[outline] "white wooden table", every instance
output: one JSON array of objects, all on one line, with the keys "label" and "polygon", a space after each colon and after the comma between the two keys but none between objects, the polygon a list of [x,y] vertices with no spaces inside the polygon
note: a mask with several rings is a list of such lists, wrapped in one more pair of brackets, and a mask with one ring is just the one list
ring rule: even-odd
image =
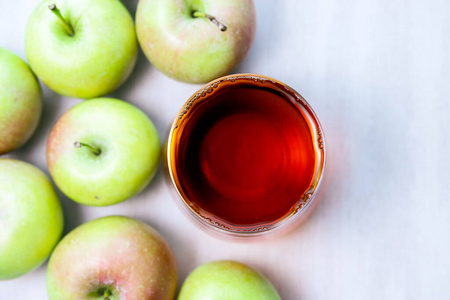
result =
[{"label": "white wooden table", "polygon": [[[160,168],[152,183],[139,195],[121,204],[100,208],[81,206],[60,194],[66,218],[66,232],[86,221],[112,214],[123,214],[146,221],[162,233],[174,250],[178,263],[180,285],[191,270],[201,264],[212,260],[231,259],[246,263],[262,271],[275,285],[283,299],[321,300],[374,299],[450,299],[450,146],[449,142],[450,92],[450,2],[443,0],[347,0],[287,1],[256,0],[258,23],[256,40],[247,58],[235,71],[258,73],[284,81],[302,94],[314,108],[324,127],[328,145],[328,177],[323,200],[307,222],[289,235],[261,242],[239,243],[221,240],[204,232],[194,225],[178,207]],[[119,89],[110,95],[133,103],[150,115],[163,139],[181,104],[201,86],[177,82],[156,71],[140,52],[137,65],[129,80]],[[53,125],[61,114],[81,100],[59,96],[44,87],[43,92],[44,109],[43,117],[37,132],[25,147],[7,156],[31,162],[48,173],[45,158],[46,139]],[[24,35],[27,19],[39,0],[0,0],[0,44],[25,58]],[[46,264],[37,270],[15,280],[0,282],[0,299],[46,299],[45,278]],[[134,16],[137,0],[123,0]]]}]

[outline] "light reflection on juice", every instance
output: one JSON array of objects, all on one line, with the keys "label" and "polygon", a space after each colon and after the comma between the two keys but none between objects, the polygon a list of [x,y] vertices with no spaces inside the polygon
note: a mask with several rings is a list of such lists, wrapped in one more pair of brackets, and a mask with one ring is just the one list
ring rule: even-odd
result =
[{"label": "light reflection on juice", "polygon": [[190,211],[205,225],[231,234],[240,235],[258,234],[269,231],[297,217],[314,199],[314,193],[320,183],[325,161],[325,146],[320,125],[311,108],[300,95],[280,82],[262,76],[248,75],[232,75],[217,80],[206,86],[189,100],[172,127],[168,142],[167,161],[170,175],[177,191]]}]

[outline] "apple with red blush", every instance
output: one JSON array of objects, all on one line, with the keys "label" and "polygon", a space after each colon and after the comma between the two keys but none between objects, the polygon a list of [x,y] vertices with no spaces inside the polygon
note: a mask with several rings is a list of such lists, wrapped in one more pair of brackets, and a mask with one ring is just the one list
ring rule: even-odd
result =
[{"label": "apple with red blush", "polygon": [[168,244],[158,232],[147,224],[132,218],[120,216],[110,216],[91,221],[78,227],[64,237],[55,249],[49,261],[47,275],[47,292],[50,300],[90,299],[115,300],[134,299],[157,300],[172,300],[175,295],[177,283],[177,272],[175,258]]},{"label": "apple with red blush", "polygon": [[27,142],[34,132],[38,124],[41,115],[42,109],[41,91],[38,81],[29,67],[22,59],[15,54],[4,48],[0,47],[0,155],[10,152],[17,149]]},{"label": "apple with red blush", "polygon": [[63,114],[54,126],[49,136],[47,146],[47,161],[51,175],[58,187],[71,199],[82,204],[94,206],[104,206],[118,203],[134,196],[147,186],[153,177],[159,164],[161,146],[158,133],[153,123],[144,112],[127,102],[112,98],[98,98],[79,103]]},{"label": "apple with red blush", "polygon": [[227,74],[244,59],[251,47],[255,37],[256,29],[256,14],[253,0],[217,0],[213,1],[199,0],[139,0],[136,15],[136,31],[141,48],[151,63],[163,73],[177,80],[192,83],[205,83]]}]

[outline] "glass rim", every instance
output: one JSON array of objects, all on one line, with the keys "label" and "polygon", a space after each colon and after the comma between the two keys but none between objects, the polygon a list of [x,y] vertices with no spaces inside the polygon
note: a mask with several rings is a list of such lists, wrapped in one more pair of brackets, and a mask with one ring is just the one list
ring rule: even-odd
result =
[{"label": "glass rim", "polygon": [[[286,84],[277,80],[266,76],[249,73],[242,73],[224,76],[216,79],[206,84],[196,91],[184,104],[173,121],[168,137],[166,146],[165,159],[169,175],[171,182],[188,213],[192,217],[202,225],[208,229],[218,233],[240,237],[251,236],[258,236],[275,231],[281,227],[287,227],[288,224],[293,223],[301,217],[311,207],[316,195],[323,180],[326,160],[326,148],[325,139],[322,127],[317,116],[307,101],[295,90]],[[310,129],[314,150],[317,160],[311,183],[302,196],[285,215],[275,220],[263,223],[248,225],[237,225],[229,223],[223,220],[223,224],[216,221],[212,218],[222,219],[206,211],[188,199],[184,194],[179,180],[176,180],[175,153],[176,150],[173,144],[173,139],[180,123],[189,114],[194,103],[209,98],[220,83],[227,82],[241,84],[243,79],[251,83],[268,83],[268,87],[272,89],[277,89],[296,100],[291,102],[300,108],[302,114]]]}]

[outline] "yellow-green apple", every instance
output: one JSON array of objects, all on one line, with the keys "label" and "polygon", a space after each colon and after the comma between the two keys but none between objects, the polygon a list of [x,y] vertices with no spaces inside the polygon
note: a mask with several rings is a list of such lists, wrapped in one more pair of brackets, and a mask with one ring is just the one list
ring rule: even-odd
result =
[{"label": "yellow-green apple", "polygon": [[62,209],[52,184],[44,173],[37,168],[27,163],[12,159],[0,159],[0,280],[12,279],[29,272],[41,265],[50,254],[59,240],[63,229],[63,218]]},{"label": "yellow-green apple", "polygon": [[178,300],[226,300],[247,299],[270,300],[279,300],[281,299],[276,290],[270,282],[257,271],[241,263],[233,261],[217,261],[201,265],[189,274],[182,287],[179,295]]},{"label": "yellow-green apple", "polygon": [[139,42],[144,53],[154,66],[167,75],[178,80],[193,83],[200,83],[207,82],[226,74],[245,57],[253,42],[256,30],[256,18],[253,0],[139,0],[136,15],[136,29]]},{"label": "yellow-green apple", "polygon": [[113,300],[139,299],[146,300],[172,300],[175,294],[177,282],[176,260],[168,244],[158,232],[143,222],[131,218],[119,216],[110,216],[91,221],[78,227],[64,237],[53,252],[49,262],[47,274],[47,292],[50,300],[106,299]]},{"label": "yellow-green apple", "polygon": [[41,115],[42,107],[41,93],[39,85],[34,75],[28,66],[23,60],[13,53],[1,47],[0,48],[0,155],[15,150],[24,144],[31,136],[34,132],[38,124]]},{"label": "yellow-green apple", "polygon": [[38,77],[51,89],[63,95],[82,98],[93,98],[109,93],[123,83],[132,71],[136,61],[138,48],[133,20],[128,11],[119,0],[42,0],[33,12],[27,24],[25,37],[26,53],[31,67]]},{"label": "yellow-green apple", "polygon": [[47,161],[50,172],[57,186],[69,197],[75,201],[86,205],[99,206],[110,205],[126,200],[141,191],[150,181],[154,175],[159,163],[161,147],[157,131],[151,120],[140,110],[134,106],[121,100],[110,98],[100,98],[82,102],[74,106],[61,117],[54,126],[48,139],[47,148]]}]

